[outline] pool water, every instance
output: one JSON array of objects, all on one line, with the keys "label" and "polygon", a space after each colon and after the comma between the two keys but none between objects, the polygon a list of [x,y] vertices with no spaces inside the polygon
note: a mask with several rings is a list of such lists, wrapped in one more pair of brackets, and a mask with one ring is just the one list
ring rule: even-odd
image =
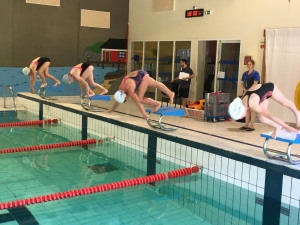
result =
[{"label": "pool water", "polygon": [[[90,146],[88,150],[80,146],[39,151],[5,154],[1,155],[0,160],[1,169],[0,174],[0,201],[4,202],[49,194],[64,191],[129,179],[146,175],[146,161],[142,154],[133,149],[108,141],[104,145],[96,146]],[[172,196],[165,195],[157,191],[157,187],[149,185],[141,186],[77,197],[23,207],[16,210],[0,210],[0,224],[4,219],[4,214],[7,220],[5,224],[17,224],[24,220],[31,224],[187,224],[209,224],[192,212],[184,208],[174,201]],[[60,124],[55,127],[40,127],[36,126],[26,127],[0,128],[0,137],[1,149],[17,147],[70,141],[51,132],[55,129],[60,129],[66,132],[74,132],[73,136],[78,138],[79,130]],[[128,162],[109,157],[109,152],[113,149],[120,152],[125,151],[129,154],[134,154],[142,159],[142,165],[139,169],[132,167]],[[14,116],[5,118],[5,122],[18,121]],[[27,120],[37,119],[32,115],[28,114]],[[129,159],[128,155],[122,158]]]},{"label": "pool water", "polygon": [[[201,173],[197,173],[190,176],[179,178],[157,183],[155,186],[145,185],[104,192],[39,204],[30,205],[16,209],[0,210],[0,224],[4,221],[6,225],[19,224],[139,224],[200,224],[208,225],[231,224],[262,224],[262,215],[263,207],[259,202],[264,196]],[[0,174],[0,202],[4,202],[55,193],[59,192],[129,179],[146,175],[147,167],[147,161],[145,153],[125,146],[112,141],[106,140],[103,145],[90,145],[87,150],[81,146],[1,155],[0,160],[1,169]],[[0,149],[61,142],[79,140],[81,136],[79,130],[62,124],[40,127],[36,126],[28,127],[0,128]],[[170,171],[182,167],[159,157],[155,168],[157,173]],[[18,120],[11,114],[5,114],[6,119],[0,117],[1,121],[11,122]],[[36,116],[29,113],[23,114],[21,119],[28,120],[37,120]],[[62,137],[57,133],[67,133],[70,139]]]}]

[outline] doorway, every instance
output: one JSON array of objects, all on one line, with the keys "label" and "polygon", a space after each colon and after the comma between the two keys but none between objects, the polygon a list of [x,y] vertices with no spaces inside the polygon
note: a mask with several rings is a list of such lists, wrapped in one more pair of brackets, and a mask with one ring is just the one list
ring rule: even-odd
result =
[{"label": "doorway", "polygon": [[225,93],[230,93],[230,101],[232,101],[237,95],[239,65],[240,53],[240,42],[241,41],[237,40],[232,41],[222,40],[223,41],[219,41],[218,56],[218,68],[216,84],[216,91],[221,91]]},{"label": "doorway", "polygon": [[209,93],[214,91],[215,68],[216,63],[217,47],[217,41],[215,40],[212,40],[208,41],[198,41],[198,60],[197,65],[196,95],[196,99],[200,100],[205,98],[205,93]]},{"label": "doorway", "polygon": [[105,62],[110,62],[110,53],[111,52],[107,51],[105,53]]}]

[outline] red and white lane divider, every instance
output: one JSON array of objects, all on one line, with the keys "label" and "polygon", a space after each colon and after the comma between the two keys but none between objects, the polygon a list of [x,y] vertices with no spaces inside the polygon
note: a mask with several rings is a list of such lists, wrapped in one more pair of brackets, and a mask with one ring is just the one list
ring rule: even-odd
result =
[{"label": "red and white lane divider", "polygon": [[30,151],[43,150],[57,148],[67,147],[83,145],[92,144],[96,144],[96,139],[90,139],[86,140],[82,140],[66,142],[50,144],[46,144],[34,146],[21,147],[17,148],[12,148],[1,150],[0,149],[0,154],[3,154],[21,152]]},{"label": "red and white lane divider", "polygon": [[[40,196],[13,201],[0,203],[0,210],[11,208],[18,207],[26,205],[37,204],[50,201],[54,201],[67,198],[70,198],[83,195],[87,195],[111,190],[140,185],[157,182],[166,180],[167,177],[165,173],[158,174],[152,175],[138,178],[105,184],[89,187],[73,190]],[[186,176],[191,174],[191,172],[194,173],[198,172],[200,168],[197,166],[193,166],[195,167],[171,171],[167,174],[173,178],[181,176]]]},{"label": "red and white lane divider", "polygon": [[38,125],[42,125],[43,123],[48,124],[54,123],[54,124],[58,123],[58,119],[49,119],[45,120],[41,120],[27,121],[12,122],[8,123],[0,123],[0,127],[5,127],[22,126],[27,126]]}]

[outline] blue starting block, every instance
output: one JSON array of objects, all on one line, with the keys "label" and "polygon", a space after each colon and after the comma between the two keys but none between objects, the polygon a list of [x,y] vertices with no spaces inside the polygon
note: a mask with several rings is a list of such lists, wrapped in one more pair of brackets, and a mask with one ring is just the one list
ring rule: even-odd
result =
[{"label": "blue starting block", "polygon": [[[149,114],[147,121],[148,125],[152,127],[161,129],[165,131],[172,131],[177,129],[177,127],[167,127],[161,122],[163,117],[166,116],[171,116],[178,117],[183,116],[185,115],[185,111],[183,109],[179,109],[168,107],[163,107],[159,108],[156,112],[152,112],[152,109],[146,109],[146,113],[147,111]],[[159,115],[160,117],[158,121],[152,120],[151,121],[150,116],[151,112],[153,114]]]},{"label": "blue starting block", "polygon": [[56,98],[48,97],[46,95],[46,91],[57,91],[61,92],[63,89],[62,90],[62,86],[59,85],[57,86],[47,86],[39,89],[38,92],[39,96],[44,99],[51,100],[57,100]]},{"label": "blue starting block", "polygon": [[91,97],[87,100],[89,100],[88,103],[84,103],[84,100],[88,98],[82,98],[81,103],[81,105],[84,109],[89,110],[95,112],[100,112],[105,110],[94,107],[91,106],[91,102],[94,100],[103,101],[110,101],[110,96],[106,95],[95,95]]},{"label": "blue starting block", "polygon": [[[286,161],[294,165],[299,164],[300,164],[300,155],[295,155],[291,154],[291,149],[294,143],[295,144],[300,144],[300,132],[296,133],[290,133],[284,130],[281,130],[278,134],[275,140],[278,141],[288,143],[288,147],[286,153],[272,149],[268,149],[267,147],[268,141],[273,138],[271,136],[272,132],[260,134],[261,137],[265,138],[265,141],[263,145],[263,149],[264,153],[268,158],[273,159],[277,159],[282,161]],[[291,156],[299,158],[299,160],[292,160]],[[274,155],[270,155],[269,152],[277,153]]]}]

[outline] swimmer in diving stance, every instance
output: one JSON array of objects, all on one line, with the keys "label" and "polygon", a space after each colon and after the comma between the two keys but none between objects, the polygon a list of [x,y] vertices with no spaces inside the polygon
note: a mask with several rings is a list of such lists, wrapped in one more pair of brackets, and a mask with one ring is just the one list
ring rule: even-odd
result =
[{"label": "swimmer in diving stance", "polygon": [[266,83],[262,84],[253,85],[241,98],[236,98],[229,106],[228,112],[232,119],[238,120],[245,117],[247,110],[251,109],[259,114],[259,120],[263,123],[270,126],[276,128],[272,134],[272,138],[275,139],[279,131],[283,128],[287,131],[293,133],[297,133],[298,130],[290,126],[289,126],[280,119],[271,114],[268,110],[269,97],[271,98],[283,106],[287,107],[292,111],[295,116],[296,120],[296,126],[300,128],[300,111],[298,111],[294,103],[285,97],[276,85],[272,83]]},{"label": "swimmer in diving stance", "polygon": [[142,104],[153,105],[152,113],[156,111],[161,107],[161,103],[150,98],[144,97],[146,91],[148,87],[152,87],[158,89],[164,93],[169,96],[170,100],[168,103],[173,104],[174,93],[166,87],[163,83],[155,81],[154,79],[150,77],[147,71],[141,70],[133,71],[126,76],[119,87],[119,89],[114,95],[115,102],[111,108],[106,112],[113,112],[117,108],[119,104],[124,103],[130,96],[137,106],[139,110],[142,114],[143,118],[148,118],[148,114],[146,113],[144,108]]}]

